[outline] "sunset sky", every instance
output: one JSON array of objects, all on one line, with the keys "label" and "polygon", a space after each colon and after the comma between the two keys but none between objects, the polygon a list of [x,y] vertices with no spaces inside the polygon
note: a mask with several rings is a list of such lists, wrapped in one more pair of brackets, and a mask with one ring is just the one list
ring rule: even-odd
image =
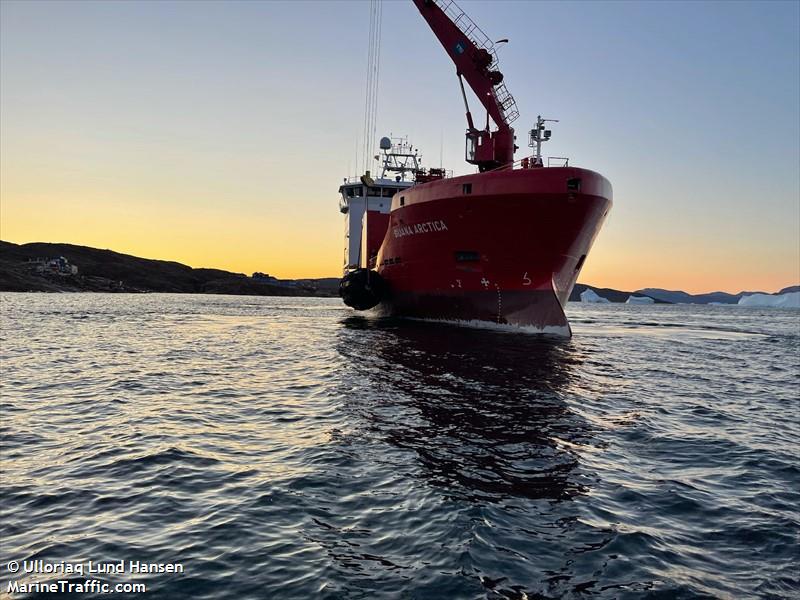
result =
[{"label": "sunset sky", "polygon": [[[341,269],[343,226],[336,190],[343,177],[356,173],[355,152],[363,118],[369,8],[367,2],[88,2],[1,1],[0,10],[0,238],[11,242],[50,241],[94,246],[142,256],[249,273],[259,270],[285,278],[338,276]],[[510,38],[500,51],[501,68],[523,116],[514,124],[522,141],[538,114],[559,119],[545,153],[603,173],[614,185],[614,206],[579,279],[586,284],[629,290],[650,287],[705,291],[774,290],[800,282],[800,2],[465,2],[459,3],[492,39]],[[428,163],[464,174],[474,169],[463,161],[464,114],[454,67],[410,1],[384,2],[377,135],[408,135]]]}]

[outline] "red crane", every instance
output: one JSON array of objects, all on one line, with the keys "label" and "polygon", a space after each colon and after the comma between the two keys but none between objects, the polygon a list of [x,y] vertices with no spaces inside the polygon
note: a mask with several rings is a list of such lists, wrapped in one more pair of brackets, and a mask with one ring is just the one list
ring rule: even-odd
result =
[{"label": "red crane", "polygon": [[[513,163],[513,156],[516,149],[514,131],[510,125],[519,115],[513,98],[503,83],[503,75],[497,68],[497,56],[493,43],[453,0],[413,0],[415,5],[455,64],[465,104],[467,122],[465,158],[467,162],[477,165],[481,172]],[[468,105],[463,83],[464,78],[487,112],[486,128],[480,129],[475,127]],[[495,123],[496,130],[490,131],[489,117]]]}]

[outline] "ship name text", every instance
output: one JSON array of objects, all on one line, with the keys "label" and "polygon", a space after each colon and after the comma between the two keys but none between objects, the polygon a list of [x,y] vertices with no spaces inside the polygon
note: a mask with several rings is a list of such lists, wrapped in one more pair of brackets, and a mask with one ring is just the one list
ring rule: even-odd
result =
[{"label": "ship name text", "polygon": [[446,224],[443,220],[438,220],[432,221],[407,225],[400,225],[393,228],[393,233],[395,238],[399,238],[412,235],[435,232],[445,231],[449,230]]}]

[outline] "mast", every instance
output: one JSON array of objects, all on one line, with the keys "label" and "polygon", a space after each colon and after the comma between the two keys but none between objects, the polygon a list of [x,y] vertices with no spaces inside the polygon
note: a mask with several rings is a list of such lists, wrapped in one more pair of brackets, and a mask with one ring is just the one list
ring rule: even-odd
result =
[{"label": "mast", "polygon": [[552,134],[551,130],[545,128],[545,122],[560,122],[556,119],[544,119],[538,114],[535,129],[530,130],[529,135],[529,147],[534,148],[533,167],[539,167],[543,166],[543,158],[541,152],[541,147],[542,143],[550,140]]},{"label": "mast", "polygon": [[[481,172],[513,163],[513,156],[516,149],[514,131],[511,124],[519,115],[514,98],[508,91],[503,82],[503,75],[497,68],[497,57],[494,44],[462,10],[451,0],[412,0],[455,65],[465,104],[467,123],[465,160],[478,166]],[[482,130],[475,127],[467,101],[463,83],[465,79],[487,112],[486,127]],[[493,132],[489,126],[490,117],[496,128]]]}]

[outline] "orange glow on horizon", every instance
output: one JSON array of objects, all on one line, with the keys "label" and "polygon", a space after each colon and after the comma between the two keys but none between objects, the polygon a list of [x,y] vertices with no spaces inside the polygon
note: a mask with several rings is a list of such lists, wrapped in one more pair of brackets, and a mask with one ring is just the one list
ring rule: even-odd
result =
[{"label": "orange glow on horizon", "polygon": [[[336,194],[316,194],[311,200],[293,198],[287,190],[280,190],[292,200],[281,202],[254,197],[250,204],[232,205],[214,196],[203,197],[198,185],[193,188],[131,186],[118,188],[62,176],[32,172],[4,178],[0,216],[0,239],[16,243],[39,242],[59,242],[101,248],[145,258],[180,262],[193,267],[216,268],[249,275],[258,270],[283,279],[339,277],[343,250],[343,222],[335,201]],[[601,230],[579,279],[581,283],[627,291],[655,287],[692,293],[758,291],[772,292],[800,283],[800,251],[793,254],[791,239],[781,245],[745,247],[711,237],[679,239],[668,226],[657,227],[646,223],[623,224],[616,221],[612,218]]]}]

